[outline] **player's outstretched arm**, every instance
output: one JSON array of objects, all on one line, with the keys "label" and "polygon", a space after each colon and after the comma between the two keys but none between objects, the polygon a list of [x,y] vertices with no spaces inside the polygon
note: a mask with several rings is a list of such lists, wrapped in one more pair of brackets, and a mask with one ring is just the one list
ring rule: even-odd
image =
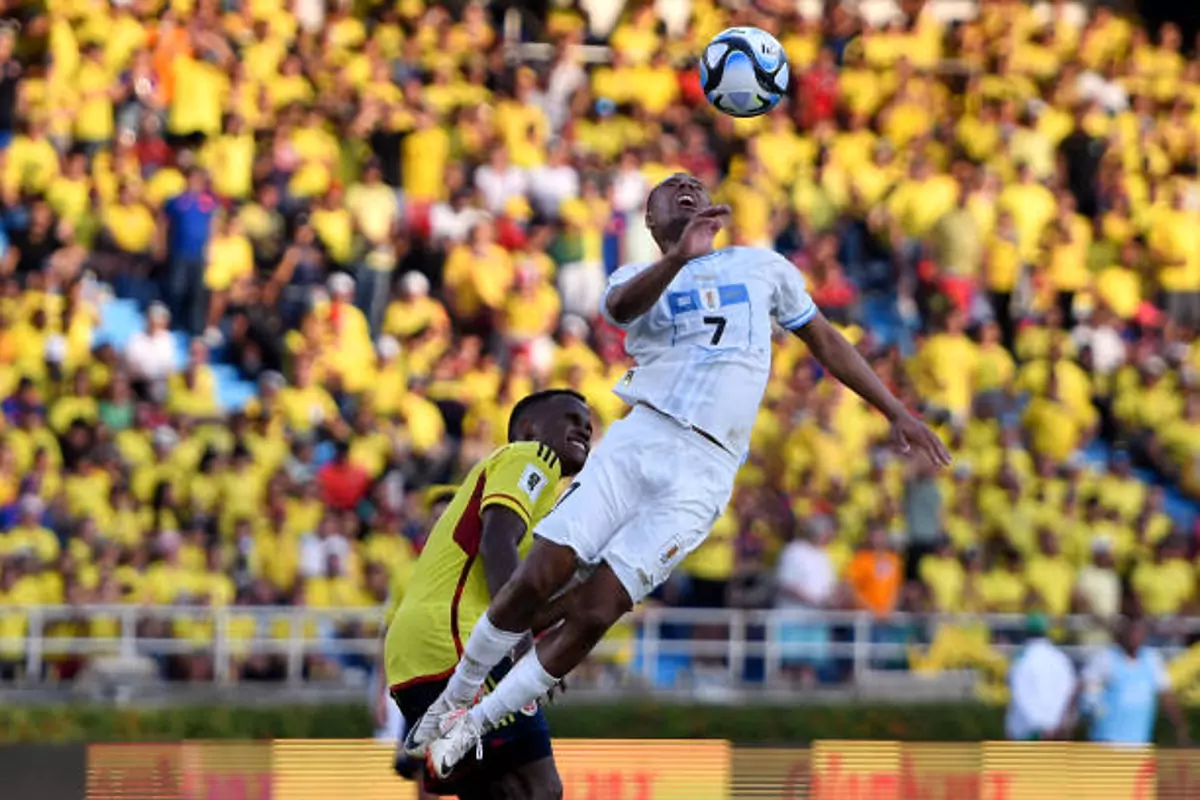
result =
[{"label": "player's outstretched arm", "polygon": [[679,240],[664,253],[663,257],[628,280],[611,288],[606,297],[606,311],[612,320],[622,325],[628,324],[651,309],[675,277],[688,261],[711,252],[714,239],[730,213],[728,205],[710,206],[698,212],[689,222]]},{"label": "player's outstretched arm", "polygon": [[951,456],[940,438],[922,422],[911,414],[881,381],[867,362],[836,328],[821,314],[817,313],[811,321],[794,331],[807,345],[814,356],[833,376],[884,414],[892,425],[893,437],[903,453],[915,449],[928,457],[933,464],[944,467],[950,464]]}]

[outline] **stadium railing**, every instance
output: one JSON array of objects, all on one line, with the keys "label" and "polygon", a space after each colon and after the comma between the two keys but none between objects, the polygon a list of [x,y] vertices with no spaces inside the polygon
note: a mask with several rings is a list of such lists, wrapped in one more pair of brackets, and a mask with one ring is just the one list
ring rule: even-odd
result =
[{"label": "stadium railing", "polygon": [[[1027,617],[1020,615],[959,616],[896,614],[881,619],[863,612],[816,612],[800,610],[687,609],[654,607],[631,614],[617,632],[602,642],[593,659],[607,671],[608,684],[663,691],[695,689],[696,674],[706,675],[710,683],[732,689],[777,684],[786,667],[805,663],[827,670],[833,683],[859,684],[875,676],[906,671],[912,647],[929,645],[940,625],[986,626],[990,647],[1007,656],[1020,648]],[[25,636],[0,638],[0,662],[20,666],[20,681],[34,684],[46,679],[48,661],[65,658],[156,659],[189,654],[212,654],[214,683],[237,683],[234,659],[258,654],[282,658],[286,683],[295,685],[307,682],[306,660],[313,656],[368,669],[380,652],[380,610],[372,608],[321,609],[298,607],[88,605],[84,606],[10,606],[0,610],[0,623],[18,614],[26,618]],[[1200,618],[1182,618],[1160,625],[1153,642],[1169,657],[1180,651],[1200,629]],[[1093,617],[1071,616],[1054,621],[1068,643],[1078,639],[1072,634],[1095,633],[1102,627]],[[83,631],[87,623],[102,619],[116,624],[116,636],[67,635]],[[164,635],[161,624],[184,621],[200,625],[190,636]],[[1077,658],[1087,650],[1082,644],[1066,644],[1063,649]],[[252,635],[247,636],[245,620],[255,620]]]}]

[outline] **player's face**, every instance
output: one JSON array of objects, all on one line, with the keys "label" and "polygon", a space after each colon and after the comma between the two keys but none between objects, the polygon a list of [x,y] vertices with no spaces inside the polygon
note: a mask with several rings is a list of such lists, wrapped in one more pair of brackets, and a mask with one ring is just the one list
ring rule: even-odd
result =
[{"label": "player's face", "polygon": [[564,396],[559,398],[546,409],[544,436],[539,437],[557,453],[562,461],[562,472],[564,476],[574,475],[581,470],[589,455],[592,436],[591,412],[587,404],[573,397]]},{"label": "player's face", "polygon": [[711,200],[703,184],[693,176],[682,173],[676,173],[657,185],[652,191],[647,204],[647,224],[653,230],[668,230],[675,227],[681,232],[684,225],[699,211],[711,205]]}]

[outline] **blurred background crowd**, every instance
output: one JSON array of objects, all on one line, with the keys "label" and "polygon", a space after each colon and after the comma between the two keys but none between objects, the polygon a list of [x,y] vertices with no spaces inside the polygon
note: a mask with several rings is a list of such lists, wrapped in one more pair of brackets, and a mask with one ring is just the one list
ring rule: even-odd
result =
[{"label": "blurred background crowd", "polygon": [[[939,426],[958,459],[950,475],[905,462],[887,450],[885,421],[821,374],[798,340],[779,339],[775,371],[730,511],[656,602],[674,605],[969,612],[1113,615],[1131,604],[1162,618],[1185,614],[1197,605],[1195,501],[1200,497],[1200,60],[1175,26],[1150,29],[1105,7],[980,0],[966,20],[948,20],[935,3],[907,2],[885,14],[854,13],[838,3],[807,17],[776,1],[734,11],[713,0],[691,0],[665,19],[647,2],[564,4],[514,17],[476,3],[350,0],[6,0],[0,7],[0,608],[0,677],[22,673],[27,604],[282,605],[370,608],[400,596],[446,488],[502,440],[511,406],[534,388],[570,385],[590,398],[600,431],[625,410],[609,389],[628,366],[619,336],[596,313],[607,273],[655,253],[640,218],[647,189],[676,170],[697,174],[734,213],[725,241],[778,248],[806,274],[813,295],[903,399]],[[774,31],[791,57],[793,98],[755,121],[715,115],[698,87],[693,58],[712,35],[735,23]],[[792,624],[780,636],[807,648],[790,665],[810,669],[836,629]],[[183,618],[146,625],[145,635],[176,637],[205,650],[213,625]],[[48,636],[112,637],[113,618],[56,621]],[[288,635],[241,616],[229,628],[234,640]],[[202,655],[169,662],[171,676],[204,678],[212,662]],[[79,667],[50,641],[46,669],[66,679]],[[242,677],[276,676],[271,658],[238,660]],[[305,636],[372,635],[372,628],[314,629]]]}]

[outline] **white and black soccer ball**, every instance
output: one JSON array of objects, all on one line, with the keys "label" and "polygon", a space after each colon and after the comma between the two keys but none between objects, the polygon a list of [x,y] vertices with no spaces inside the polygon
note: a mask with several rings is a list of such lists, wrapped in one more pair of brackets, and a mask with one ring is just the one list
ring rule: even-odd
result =
[{"label": "white and black soccer ball", "polygon": [[735,117],[752,117],[761,115],[775,107],[786,93],[789,82],[789,64],[782,46],[770,33],[754,27],[734,27],[721,32],[706,46],[700,58],[699,71],[700,82],[706,97],[717,110]]}]

